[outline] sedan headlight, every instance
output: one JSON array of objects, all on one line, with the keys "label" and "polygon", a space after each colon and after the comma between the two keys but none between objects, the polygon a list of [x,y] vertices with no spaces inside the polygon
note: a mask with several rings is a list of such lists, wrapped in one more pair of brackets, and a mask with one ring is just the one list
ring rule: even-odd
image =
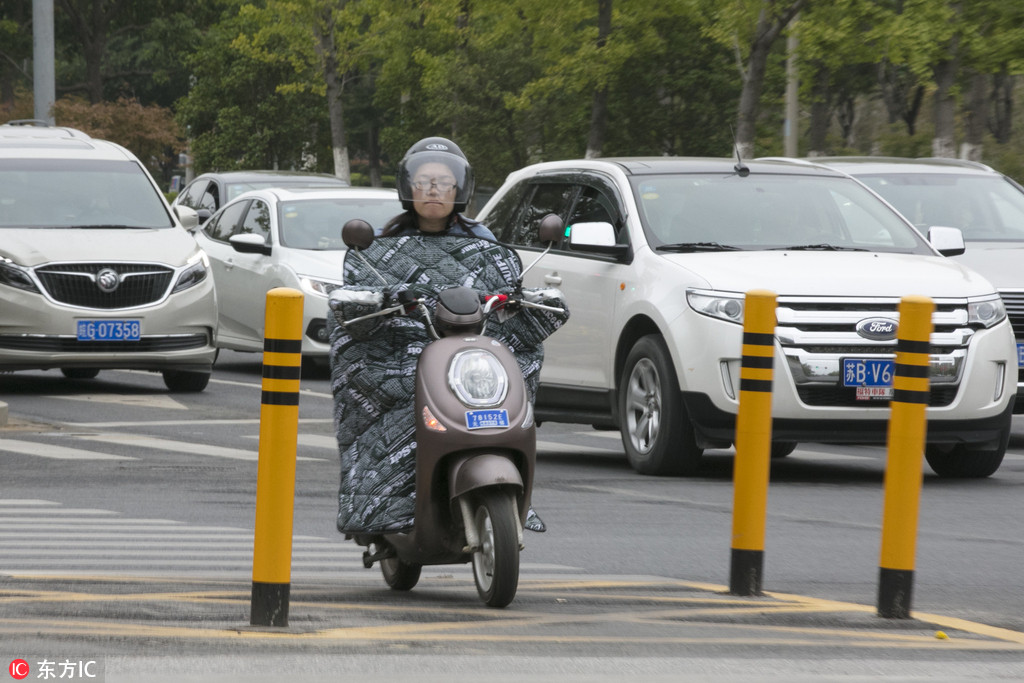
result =
[{"label": "sedan headlight", "polygon": [[16,265],[8,259],[0,257],[0,284],[2,284],[26,291],[40,293],[40,292],[26,269]]},{"label": "sedan headlight", "polygon": [[741,294],[722,293],[709,291],[695,290],[687,290],[686,295],[688,303],[692,309],[701,314],[739,324],[743,324],[745,296]]},{"label": "sedan headlight", "polygon": [[172,293],[178,293],[199,284],[207,278],[209,270],[208,265],[208,259],[204,251],[193,258],[189,265],[181,272],[176,283]]},{"label": "sedan headlight", "polygon": [[474,349],[456,353],[449,366],[448,379],[450,388],[463,404],[470,407],[489,407],[499,405],[505,399],[509,382],[507,373],[496,356],[486,350]]},{"label": "sedan headlight", "polygon": [[973,325],[978,325],[988,328],[997,324],[1003,320],[1006,316],[1005,304],[997,294],[991,297],[978,300],[968,300],[968,322]]},{"label": "sedan headlight", "polygon": [[342,287],[341,283],[332,281],[319,279],[304,275],[298,275],[300,286],[302,290],[308,293],[321,296],[326,297],[333,291]]}]

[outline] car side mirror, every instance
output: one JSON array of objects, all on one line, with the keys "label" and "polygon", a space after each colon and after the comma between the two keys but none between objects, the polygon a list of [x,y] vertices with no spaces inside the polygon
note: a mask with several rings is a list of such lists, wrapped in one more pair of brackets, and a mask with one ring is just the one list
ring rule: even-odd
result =
[{"label": "car side mirror", "polygon": [[182,205],[177,205],[173,207],[174,213],[187,232],[193,232],[200,226],[200,219],[198,213],[190,207]]},{"label": "car side mirror", "polygon": [[272,254],[272,248],[261,235],[249,233],[232,235],[229,239],[229,242],[234,249],[241,253],[254,253],[268,255]]},{"label": "car side mirror", "polygon": [[351,219],[344,224],[341,232],[342,240],[347,247],[351,249],[364,249],[370,246],[374,240],[374,232],[372,226],[364,220],[360,219]]},{"label": "car side mirror", "polygon": [[198,209],[196,211],[199,221],[199,225],[203,225],[214,213],[208,209]]},{"label": "car side mirror", "polygon": [[569,228],[569,243],[572,250],[586,252],[608,254],[623,257],[629,253],[629,245],[616,243],[615,228],[611,223],[603,222],[584,222],[572,224]]},{"label": "car side mirror", "polygon": [[965,244],[961,230],[953,227],[933,226],[928,229],[928,240],[935,249],[945,256],[955,256],[963,254],[966,250]]}]

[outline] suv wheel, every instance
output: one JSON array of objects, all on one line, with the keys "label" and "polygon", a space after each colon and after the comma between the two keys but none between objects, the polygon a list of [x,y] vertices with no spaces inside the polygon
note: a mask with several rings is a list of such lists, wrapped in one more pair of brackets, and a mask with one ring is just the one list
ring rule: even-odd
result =
[{"label": "suv wheel", "polygon": [[995,449],[983,449],[971,444],[960,444],[948,445],[944,444],[926,445],[925,457],[930,467],[941,478],[985,478],[996,472],[1003,460],[1009,439],[1009,430],[1006,430],[1000,446]]},{"label": "suv wheel", "polygon": [[639,473],[659,476],[672,475],[693,475],[698,471],[703,450],[696,445],[693,429],[681,399],[678,383],[669,353],[660,335],[649,335],[640,339],[633,347],[627,357],[619,387],[618,405],[622,439],[629,463]]},{"label": "suv wheel", "polygon": [[207,372],[179,371],[175,370],[166,370],[162,373],[165,384],[170,391],[183,393],[190,392],[200,392],[205,389],[210,379],[211,373]]}]

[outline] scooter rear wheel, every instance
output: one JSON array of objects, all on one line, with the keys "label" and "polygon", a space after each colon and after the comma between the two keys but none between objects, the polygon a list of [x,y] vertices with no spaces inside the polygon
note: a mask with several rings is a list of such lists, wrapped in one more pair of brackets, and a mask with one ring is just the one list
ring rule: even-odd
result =
[{"label": "scooter rear wheel", "polygon": [[514,598],[517,590],[519,571],[519,536],[514,522],[517,518],[511,496],[497,491],[486,491],[477,497],[477,505],[474,515],[474,520],[481,547],[472,557],[474,577],[479,596],[489,607],[506,607]]},{"label": "scooter rear wheel", "polygon": [[394,590],[406,591],[410,590],[417,584],[421,574],[422,565],[406,563],[395,557],[380,560],[379,562],[383,577],[388,586]]}]

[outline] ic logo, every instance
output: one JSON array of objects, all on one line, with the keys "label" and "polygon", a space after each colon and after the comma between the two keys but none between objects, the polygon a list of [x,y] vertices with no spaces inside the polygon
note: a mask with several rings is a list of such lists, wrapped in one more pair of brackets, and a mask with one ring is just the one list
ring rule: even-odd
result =
[{"label": "ic logo", "polygon": [[896,338],[898,329],[898,324],[896,320],[881,318],[868,318],[857,323],[856,328],[857,333],[864,338],[876,341],[888,341]]},{"label": "ic logo", "polygon": [[99,289],[105,293],[111,293],[117,289],[121,282],[121,278],[117,272],[110,268],[104,268],[97,273],[96,278],[96,283]]},{"label": "ic logo", "polygon": [[19,680],[26,678],[30,672],[30,667],[27,661],[23,659],[14,659],[9,666],[9,672],[12,678]]}]

